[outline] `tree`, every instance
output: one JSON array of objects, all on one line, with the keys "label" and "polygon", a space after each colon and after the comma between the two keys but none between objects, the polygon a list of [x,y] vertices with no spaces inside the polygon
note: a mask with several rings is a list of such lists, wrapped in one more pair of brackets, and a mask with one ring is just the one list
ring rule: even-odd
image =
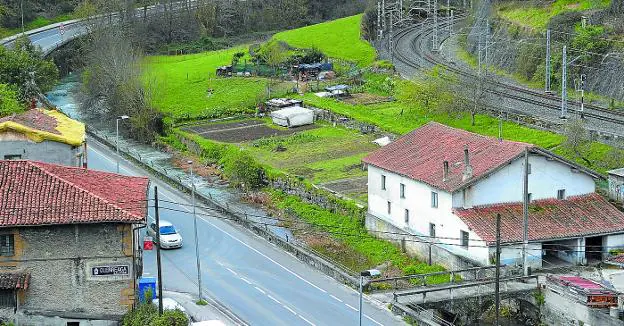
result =
[{"label": "tree", "polygon": [[21,36],[16,39],[13,49],[0,48],[0,83],[13,85],[18,90],[18,99],[23,102],[27,101],[41,92],[46,92],[52,89],[58,80],[59,76],[58,69],[51,60],[44,59],[42,53],[39,48],[35,47],[26,36]]},{"label": "tree", "polygon": [[14,113],[18,113],[24,110],[24,106],[19,103],[17,91],[16,91],[6,84],[0,84],[0,117],[6,116]]},{"label": "tree", "polygon": [[219,162],[223,167],[223,171],[225,175],[229,180],[233,186],[239,186],[245,189],[255,189],[260,188],[263,184],[263,170],[259,163],[248,153],[238,148],[234,147],[226,151]]},{"label": "tree", "polygon": [[567,149],[571,151],[575,155],[579,158],[583,160],[588,166],[593,166],[592,162],[587,158],[587,154],[590,152],[591,142],[590,136],[588,130],[586,129],[585,122],[581,119],[576,118],[571,120],[566,124],[564,132],[566,139],[563,145]]},{"label": "tree", "polygon": [[624,2],[620,0],[612,0],[610,9],[612,13],[617,15],[620,14],[624,14]]},{"label": "tree", "polygon": [[[286,60],[287,56],[286,46],[282,42],[276,41],[271,41],[261,48],[259,52],[260,57],[267,65],[273,69],[273,77],[278,76],[278,69],[281,64]],[[271,94],[273,83],[273,78],[269,81],[267,92],[270,98]]]}]

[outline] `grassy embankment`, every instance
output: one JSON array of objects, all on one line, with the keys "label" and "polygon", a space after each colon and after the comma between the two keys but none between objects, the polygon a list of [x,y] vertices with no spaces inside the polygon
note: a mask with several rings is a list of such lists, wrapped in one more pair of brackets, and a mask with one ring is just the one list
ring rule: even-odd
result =
[{"label": "grassy embankment", "polygon": [[593,9],[607,8],[610,4],[612,0],[557,0],[552,2],[545,2],[541,5],[533,6],[524,2],[512,2],[499,4],[496,9],[499,16],[516,25],[538,31],[545,31],[549,21],[553,17],[562,13],[570,11],[581,11]]}]

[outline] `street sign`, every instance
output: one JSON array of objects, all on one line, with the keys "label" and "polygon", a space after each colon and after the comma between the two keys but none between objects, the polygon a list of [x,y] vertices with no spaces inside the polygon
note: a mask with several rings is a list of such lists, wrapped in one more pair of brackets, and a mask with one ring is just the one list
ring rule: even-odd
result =
[{"label": "street sign", "polygon": [[129,275],[129,265],[111,265],[109,266],[96,266],[91,268],[91,272],[92,276],[100,276],[123,275]]}]

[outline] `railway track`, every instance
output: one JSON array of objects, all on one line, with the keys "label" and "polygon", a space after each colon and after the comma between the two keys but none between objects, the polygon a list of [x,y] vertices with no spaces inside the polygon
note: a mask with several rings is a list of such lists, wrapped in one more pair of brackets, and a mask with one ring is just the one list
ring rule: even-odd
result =
[{"label": "railway track", "polygon": [[[473,82],[478,80],[478,76],[466,70],[455,67],[431,52],[429,43],[434,28],[430,21],[426,20],[394,33],[394,40],[392,48],[393,56],[398,59],[401,63],[418,70],[426,69],[439,65],[461,77]],[[557,117],[561,111],[561,98],[496,80],[491,79],[486,81],[489,85],[485,90],[490,94],[522,105],[526,109],[520,109],[509,107],[501,108],[501,105],[486,105],[486,109],[497,112],[504,111],[516,114],[533,116],[537,118],[544,118],[544,114],[537,113],[545,109],[549,111],[547,119],[556,123]],[[624,113],[585,103],[585,109],[582,113],[585,119],[594,120],[594,130],[618,136],[624,135]],[[573,106],[580,107],[580,103],[573,101],[568,101],[568,116],[580,116],[581,111]],[[443,30],[452,23],[442,17],[439,22],[439,29]],[[409,42],[409,53],[405,53],[404,49],[399,49],[399,44]],[[460,21],[465,15],[457,17],[454,23]]]}]

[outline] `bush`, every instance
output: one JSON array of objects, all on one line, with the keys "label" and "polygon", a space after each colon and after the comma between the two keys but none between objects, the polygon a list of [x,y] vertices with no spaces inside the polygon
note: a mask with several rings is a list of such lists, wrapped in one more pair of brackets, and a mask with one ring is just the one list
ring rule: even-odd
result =
[{"label": "bush", "polygon": [[6,116],[14,113],[18,113],[24,110],[24,106],[19,103],[17,91],[9,85],[0,83],[0,117]]},{"label": "bush", "polygon": [[248,153],[236,147],[232,147],[227,150],[219,161],[219,163],[223,166],[222,170],[225,175],[233,186],[238,186],[247,189],[257,189],[263,186],[263,170],[259,163]]},{"label": "bush", "polygon": [[142,303],[135,309],[129,312],[122,318],[122,326],[186,326],[189,322],[188,318],[181,310],[165,310],[161,316],[158,315],[158,309],[153,303]]}]

